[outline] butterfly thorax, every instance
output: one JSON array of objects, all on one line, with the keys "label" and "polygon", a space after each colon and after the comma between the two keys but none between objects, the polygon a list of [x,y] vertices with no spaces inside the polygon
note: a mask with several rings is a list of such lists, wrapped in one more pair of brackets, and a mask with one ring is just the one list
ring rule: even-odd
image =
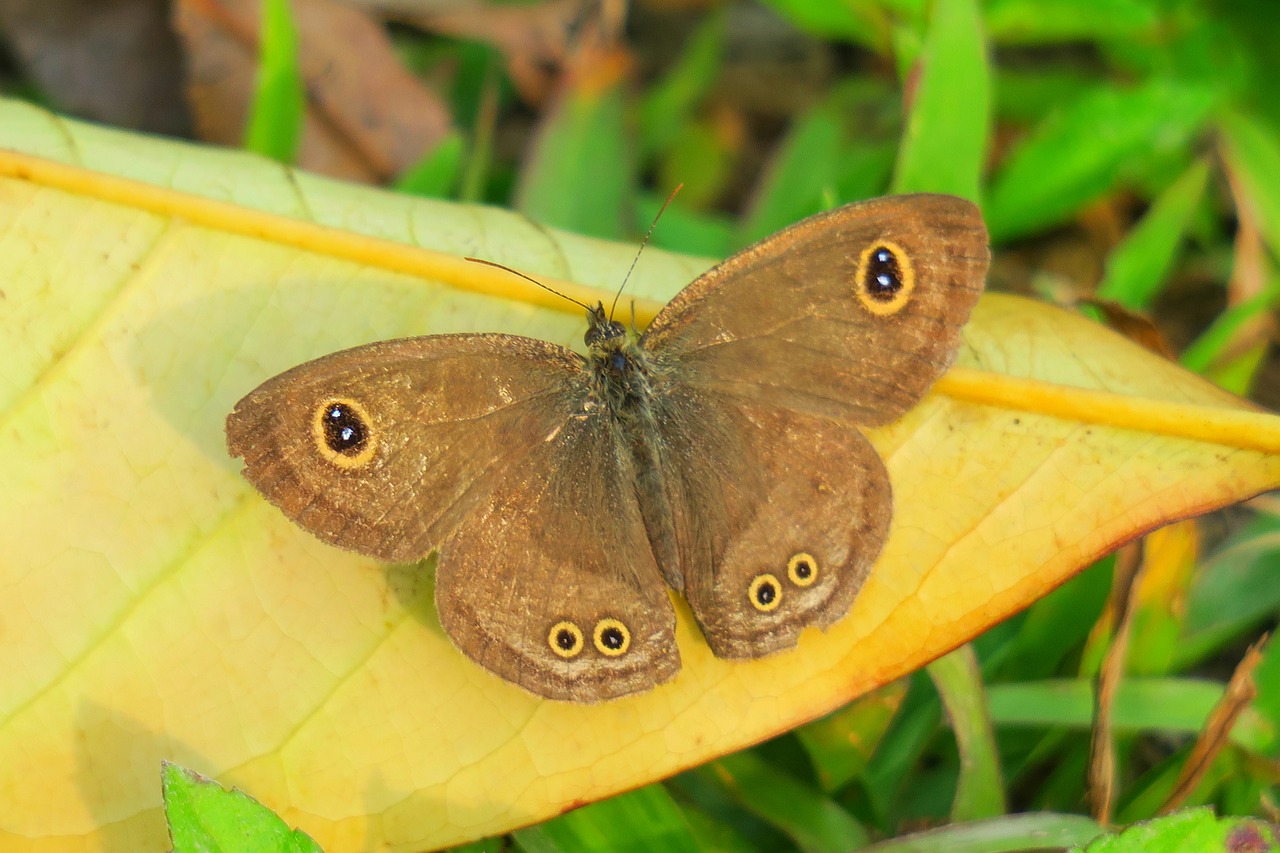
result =
[{"label": "butterfly thorax", "polygon": [[635,333],[607,317],[601,304],[589,312],[589,328],[585,337],[588,348],[586,368],[590,385],[590,406],[611,422],[621,443],[628,450],[635,475],[636,493],[654,555],[669,585],[678,590],[683,588],[683,577],[678,561],[673,517],[662,465],[660,436],[654,403],[658,375],[662,372],[661,366],[643,346]]},{"label": "butterfly thorax", "polygon": [[589,329],[584,337],[589,349],[587,365],[591,380],[593,402],[607,410],[610,416],[626,430],[625,423],[642,416],[649,410],[652,397],[651,372],[652,367],[648,354],[640,345],[637,337],[620,323],[607,318],[602,306],[598,306],[589,313]]}]

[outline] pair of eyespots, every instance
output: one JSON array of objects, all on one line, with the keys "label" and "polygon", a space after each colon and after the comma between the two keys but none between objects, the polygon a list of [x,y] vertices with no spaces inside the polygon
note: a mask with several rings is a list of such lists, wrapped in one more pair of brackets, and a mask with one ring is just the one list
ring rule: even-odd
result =
[{"label": "pair of eyespots", "polygon": [[[783,584],[773,573],[761,573],[751,580],[748,591],[748,598],[752,606],[759,612],[766,613],[774,611],[781,605],[784,595]],[[801,588],[809,587],[819,578],[819,563],[813,556],[802,551],[791,557],[788,562],[786,575],[791,584]]]},{"label": "pair of eyespots", "polygon": [[[592,633],[592,642],[597,651],[608,657],[619,657],[629,649],[631,638],[630,631],[622,621],[612,618],[604,618],[597,622]],[[562,620],[551,627],[548,636],[548,643],[552,651],[565,660],[577,657],[585,649],[585,638],[582,629],[572,621]]]},{"label": "pair of eyespots", "polygon": [[375,433],[368,413],[361,404],[351,399],[332,399],[317,409],[312,425],[312,437],[317,448],[324,458],[342,468],[353,468],[363,465],[372,459],[376,448]]},{"label": "pair of eyespots", "polygon": [[892,242],[884,241],[873,244],[861,253],[855,275],[854,291],[862,305],[877,316],[888,316],[898,313],[908,303],[915,284],[915,276],[910,257],[906,251]]}]

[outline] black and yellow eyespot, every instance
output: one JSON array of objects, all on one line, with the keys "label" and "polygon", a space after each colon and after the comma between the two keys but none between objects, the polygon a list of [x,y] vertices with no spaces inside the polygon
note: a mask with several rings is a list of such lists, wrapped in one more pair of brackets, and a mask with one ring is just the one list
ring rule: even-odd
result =
[{"label": "black and yellow eyespot", "polygon": [[761,612],[770,612],[774,610],[780,605],[782,598],[782,588],[780,582],[773,574],[764,573],[755,577],[749,586],[748,597],[751,604],[755,609]]},{"label": "black and yellow eyespot", "polygon": [[570,659],[577,656],[584,648],[584,637],[580,627],[569,621],[561,621],[552,626],[548,634],[548,643],[552,651],[561,658]]},{"label": "black and yellow eyespot", "polygon": [[800,552],[791,557],[788,562],[787,571],[789,580],[794,584],[800,587],[808,587],[818,580],[819,568],[817,560],[811,555],[804,552]]},{"label": "black and yellow eyespot", "polygon": [[376,438],[372,422],[367,412],[361,404],[351,399],[332,399],[317,409],[312,428],[312,436],[317,449],[325,459],[343,468],[354,468],[365,464],[372,459],[376,448]]},{"label": "black and yellow eyespot", "polygon": [[593,641],[596,648],[600,653],[610,657],[619,657],[629,649],[631,638],[628,628],[618,619],[606,618],[599,621],[595,627],[593,634]]},{"label": "black and yellow eyespot", "polygon": [[915,285],[915,273],[908,253],[899,246],[889,241],[878,241],[863,251],[859,259],[854,280],[854,290],[861,304],[877,316],[888,316],[898,313],[909,301]]}]

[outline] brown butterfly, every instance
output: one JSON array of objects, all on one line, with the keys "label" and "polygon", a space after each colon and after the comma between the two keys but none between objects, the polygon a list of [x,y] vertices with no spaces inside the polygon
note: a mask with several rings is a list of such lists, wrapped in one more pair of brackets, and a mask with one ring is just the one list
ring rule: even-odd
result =
[{"label": "brown butterfly", "polygon": [[956,197],[912,194],[850,205],[804,220],[729,258],[678,293],[639,338],[596,307],[589,312],[586,358],[549,342],[499,334],[452,334],[375,343],[320,358],[272,378],[239,402],[226,421],[230,454],[244,457],[246,478],[291,519],[327,542],[388,562],[415,561],[439,549],[436,602],[444,632],[467,657],[540,697],[591,703],[644,691],[671,678],[680,667],[669,588],[683,594],[716,656],[750,659],[793,647],[806,626],[828,627],[846,614],[886,539],[893,508],[885,465],[858,428],[888,424],[910,409],[954,359],[963,326],[982,289],[989,257],[987,234],[977,207]]}]

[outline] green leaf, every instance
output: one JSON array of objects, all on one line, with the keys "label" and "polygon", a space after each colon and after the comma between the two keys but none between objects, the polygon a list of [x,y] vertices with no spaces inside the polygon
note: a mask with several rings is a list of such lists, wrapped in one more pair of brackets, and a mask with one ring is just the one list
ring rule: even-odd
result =
[{"label": "green leaf", "polygon": [[879,82],[851,80],[835,88],[827,98],[807,111],[793,126],[772,159],[754,195],[752,206],[743,220],[737,236],[738,246],[745,246],[808,215],[844,203],[884,193],[894,153],[899,113],[897,94]]},{"label": "green leaf", "polygon": [[173,763],[164,762],[161,771],[164,806],[174,853],[237,853],[248,849],[259,853],[320,853],[321,848],[303,831],[291,828],[270,810],[239,790],[227,791],[215,782]]},{"label": "green leaf", "polygon": [[1230,307],[1216,318],[1210,326],[1183,351],[1180,362],[1190,370],[1203,373],[1207,371],[1233,341],[1239,329],[1246,323],[1280,303],[1280,277],[1273,276],[1260,292],[1245,301]]},{"label": "green leaf", "polygon": [[1150,305],[1177,257],[1177,252],[1208,183],[1209,165],[1205,159],[1197,161],[1158,197],[1142,219],[1111,254],[1107,261],[1104,277],[1097,290],[1098,298],[1113,300],[1134,309],[1143,309]]},{"label": "green leaf", "polygon": [[935,4],[924,49],[919,59],[921,74],[899,152],[892,189],[894,193],[917,192],[946,192],[977,201],[989,134],[991,102],[990,79],[980,17],[975,0],[954,0]]},{"label": "green leaf", "polygon": [[[1260,514],[1201,565],[1189,594],[1183,632],[1174,650],[1174,666],[1186,668],[1217,652],[1280,610],[1280,584],[1273,582],[1280,574],[1280,517]],[[1280,712],[1271,718],[1280,723]]]},{"label": "green leaf", "polygon": [[[1254,673],[1254,682],[1258,691],[1253,703],[1254,708],[1267,719],[1275,730],[1280,731],[1280,642],[1268,640],[1262,659]],[[1274,758],[1280,751],[1280,741],[1273,741],[1265,750],[1266,754]],[[1280,547],[1272,554],[1280,563]]]},{"label": "green leaf", "polygon": [[[1224,690],[1221,684],[1207,681],[1170,678],[1131,678],[1120,684],[1113,707],[1113,726],[1118,731],[1156,730],[1187,733],[1197,733]],[[1086,730],[1092,725],[1093,685],[1090,680],[1079,679],[993,685],[987,687],[989,713],[996,726],[1053,726]],[[1230,737],[1232,742],[1255,751],[1260,751],[1275,740],[1276,733],[1268,721],[1252,710],[1246,710],[1238,719]]]},{"label": "green leaf", "polygon": [[766,4],[797,27],[819,37],[859,44],[882,53],[888,49],[891,22],[882,4],[871,0],[843,0],[839,2],[804,0],[763,0]]},{"label": "green leaf", "polygon": [[1045,120],[1013,150],[988,192],[985,214],[994,241],[1002,242],[1060,223],[1115,186],[1127,168],[1165,150],[1181,147],[1203,124],[1218,96],[1217,90],[1158,79],[1137,88],[1121,89],[1102,84]]},{"label": "green leaf", "polygon": [[656,850],[697,853],[700,849],[680,808],[662,785],[650,785],[582,808],[540,824],[516,831],[512,836],[518,848],[529,853],[556,853],[560,851],[606,850],[621,852]]},{"label": "green leaf", "polygon": [[996,115],[1001,120],[1024,125],[1040,122],[1059,105],[1073,101],[1096,85],[1096,78],[1077,68],[1036,65],[1028,68],[1001,67],[994,90]]},{"label": "green leaf", "polygon": [[1091,819],[1080,815],[1041,813],[1002,816],[998,818],[962,823],[916,833],[907,834],[863,848],[864,853],[1000,853],[1038,849],[1050,849],[1085,843],[1097,837],[1102,831],[1100,826]]},{"label": "green leaf", "polygon": [[611,80],[611,69],[591,69],[594,76],[563,95],[558,105],[547,114],[521,176],[516,203],[519,210],[540,223],[592,236],[617,239],[630,236],[628,209],[634,189],[630,149],[625,123],[625,95],[620,74]]},{"label": "green leaf", "polygon": [[663,152],[654,169],[657,186],[666,189],[683,187],[677,198],[682,206],[698,210],[713,208],[737,177],[736,152],[729,147],[715,120],[694,120],[682,128],[670,147]]},{"label": "green leaf", "polygon": [[288,0],[264,0],[262,7],[262,28],[259,41],[261,45],[255,95],[250,114],[244,144],[247,149],[285,163],[294,162],[301,138],[305,113],[305,86],[299,66],[299,38]]},{"label": "green leaf", "polygon": [[985,18],[992,40],[1004,44],[1036,44],[1095,40],[1106,41],[1133,38],[1153,31],[1159,22],[1153,4],[1139,0],[990,0],[985,5]]},{"label": "green leaf", "polygon": [[1280,850],[1280,843],[1274,826],[1258,819],[1237,817],[1217,818],[1209,808],[1197,808],[1182,811],[1160,818],[1135,824],[1118,834],[1097,839],[1085,847],[1071,848],[1089,853],[1134,853],[1138,851],[1177,851],[1181,853],[1210,853],[1214,851],[1247,851],[1261,853]]},{"label": "green leaf", "polygon": [[818,210],[819,200],[823,193],[833,187],[838,166],[843,153],[843,119],[837,106],[828,102],[814,107],[794,124],[772,162],[756,194],[752,207],[740,226],[737,239],[740,246],[752,243]]},{"label": "green leaf", "polygon": [[1093,623],[1109,598],[1114,558],[1107,557],[1082,572],[1029,608],[1019,627],[1008,656],[999,669],[1001,680],[1012,681],[1045,678],[1056,673],[1069,654],[1083,644]]},{"label": "green leaf", "polygon": [[927,669],[937,688],[950,719],[960,757],[960,771],[951,813],[952,820],[959,822],[1004,814],[1006,807],[998,751],[985,704],[985,693],[977,660],[971,645],[966,645],[932,662]]},{"label": "green leaf", "polygon": [[399,191],[426,197],[449,197],[457,183],[460,176],[465,143],[462,134],[456,130],[452,130],[441,141],[418,162],[397,179],[395,187]]},{"label": "green leaf", "polygon": [[729,218],[722,215],[692,211],[681,205],[679,196],[662,210],[669,196],[640,192],[636,199],[637,223],[651,223],[663,211],[652,232],[650,245],[668,250],[714,258],[724,258],[732,252],[733,238],[733,224]]},{"label": "green leaf", "polygon": [[906,679],[889,684],[829,715],[796,730],[797,737],[815,768],[823,791],[830,793],[840,790],[863,773],[899,708],[908,686]]},{"label": "green leaf", "polygon": [[866,832],[859,823],[838,805],[815,789],[780,771],[748,750],[725,757],[712,765],[712,770],[729,789],[752,811],[788,835],[799,849],[813,853],[844,851],[863,846],[867,840]]},{"label": "green leaf", "polygon": [[641,119],[640,154],[644,158],[671,145],[691,120],[695,109],[715,83],[723,57],[725,30],[725,14],[713,13],[697,29],[689,39],[678,61],[663,78],[647,90],[640,107]]},{"label": "green leaf", "polygon": [[1250,205],[1264,239],[1273,253],[1280,254],[1280,183],[1276,179],[1280,172],[1280,143],[1276,130],[1261,120],[1243,112],[1233,111],[1225,114],[1220,121],[1225,156],[1236,177],[1246,203]]}]

